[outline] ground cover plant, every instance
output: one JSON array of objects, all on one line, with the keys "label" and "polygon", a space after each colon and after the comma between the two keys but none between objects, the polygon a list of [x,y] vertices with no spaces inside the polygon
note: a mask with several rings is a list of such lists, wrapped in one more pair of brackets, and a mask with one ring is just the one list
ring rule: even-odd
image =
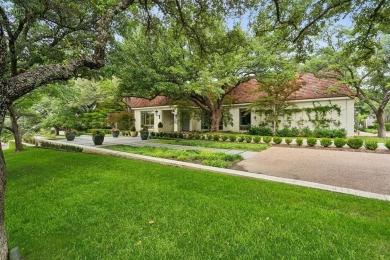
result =
[{"label": "ground cover plant", "polygon": [[265,150],[270,146],[266,144],[251,144],[239,142],[234,143],[230,142],[212,142],[206,141],[181,139],[171,140],[164,140],[158,139],[156,140],[152,139],[151,142],[180,145],[191,146],[196,146],[209,148],[228,149],[242,150],[253,151],[258,151]]},{"label": "ground cover plant", "polygon": [[237,177],[106,156],[65,152],[29,147],[24,153],[5,152],[9,176],[6,197],[7,228],[10,248],[19,246],[25,259],[53,259],[53,251],[58,259],[126,259],[130,256],[135,259],[155,258],[160,259],[206,259],[221,258],[230,259],[241,258],[252,259],[295,258],[299,259],[316,258],[343,258],[390,259],[388,220],[390,216],[390,202],[367,199],[301,187]]},{"label": "ground cover plant", "polygon": [[227,168],[233,165],[233,163],[242,160],[242,156],[240,155],[226,154],[222,152],[217,152],[209,150],[187,150],[170,148],[156,147],[141,147],[135,146],[118,145],[114,146],[107,146],[103,148],[119,151],[138,154],[156,157],[161,158],[172,159],[182,161],[193,162],[197,162],[205,165],[219,167],[223,168]]}]

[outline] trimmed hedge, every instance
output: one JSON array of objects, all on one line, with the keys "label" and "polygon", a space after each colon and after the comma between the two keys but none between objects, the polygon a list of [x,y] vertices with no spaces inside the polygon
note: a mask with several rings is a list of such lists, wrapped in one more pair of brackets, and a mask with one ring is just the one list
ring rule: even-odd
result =
[{"label": "trimmed hedge", "polygon": [[310,138],[307,138],[307,145],[311,147],[315,146],[317,143],[317,139],[312,137],[308,137]]},{"label": "trimmed hedge", "polygon": [[42,141],[44,142],[40,142],[40,146],[43,148],[47,148],[50,149],[66,151],[71,152],[82,152],[83,150],[83,148],[78,147],[69,145],[61,144],[55,144]]},{"label": "trimmed hedge", "polygon": [[263,139],[264,143],[268,144],[272,141],[272,137],[268,136],[264,136]]},{"label": "trimmed hedge", "polygon": [[282,138],[278,136],[276,136],[273,138],[273,142],[276,144],[281,144],[282,140]]},{"label": "trimmed hedge", "polygon": [[349,140],[348,138],[347,144],[350,148],[354,149],[358,149],[362,147],[363,145],[363,139],[359,138],[350,138]]},{"label": "trimmed hedge", "polygon": [[378,141],[374,140],[366,140],[364,143],[364,147],[369,150],[376,150],[378,147]]},{"label": "trimmed hedge", "polygon": [[285,138],[285,141],[287,145],[290,145],[292,141],[292,138]]},{"label": "trimmed hedge", "polygon": [[345,138],[335,138],[334,141],[334,143],[337,148],[342,148],[345,144],[346,146],[347,140]]},{"label": "trimmed hedge", "polygon": [[385,143],[386,149],[387,147],[390,151],[390,140],[386,141]]},{"label": "trimmed hedge", "polygon": [[322,138],[320,141],[321,146],[326,147],[330,147],[328,146],[332,145],[333,141],[332,143],[332,139],[328,138]]},{"label": "trimmed hedge", "polygon": [[303,144],[303,139],[301,138],[297,138],[296,141],[297,145],[300,146]]}]

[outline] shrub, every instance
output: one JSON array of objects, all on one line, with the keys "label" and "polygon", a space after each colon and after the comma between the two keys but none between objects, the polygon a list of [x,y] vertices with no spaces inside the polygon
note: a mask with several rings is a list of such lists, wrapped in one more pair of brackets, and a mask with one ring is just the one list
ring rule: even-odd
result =
[{"label": "shrub", "polygon": [[362,147],[363,145],[363,139],[359,138],[350,138],[349,140],[348,138],[347,144],[350,148],[354,149],[358,149]]},{"label": "shrub", "polygon": [[390,131],[390,123],[385,123],[385,125],[386,131]]},{"label": "shrub", "polygon": [[161,122],[158,123],[158,128],[163,128],[163,123]]},{"label": "shrub", "polygon": [[264,143],[269,144],[271,142],[272,138],[273,137],[267,136],[263,137],[263,139]]},{"label": "shrub", "polygon": [[347,134],[347,131],[344,129],[337,129],[339,130],[334,130],[333,134],[333,138],[346,138]]},{"label": "shrub", "polygon": [[226,135],[221,135],[221,137],[222,141],[226,141],[228,138],[228,136]]},{"label": "shrub", "polygon": [[285,138],[285,141],[287,145],[290,145],[292,141],[292,138]]},{"label": "shrub", "polygon": [[306,127],[302,129],[300,133],[300,136],[305,137],[309,137],[313,136],[313,134],[312,130],[311,130],[307,127]]},{"label": "shrub", "polygon": [[219,141],[220,137],[220,136],[216,134],[217,135],[213,135],[214,142],[215,141]]},{"label": "shrub", "polygon": [[183,139],[184,137],[183,133],[178,133],[177,137],[180,139]]},{"label": "shrub", "polygon": [[247,143],[251,143],[252,141],[252,137],[251,136],[247,136],[246,135],[245,140]]},{"label": "shrub", "polygon": [[279,130],[276,132],[278,136],[285,137],[291,136],[291,132],[288,128],[284,128],[280,130]]},{"label": "shrub", "polygon": [[272,134],[272,130],[269,128],[265,127],[261,127],[249,126],[247,129],[247,133],[251,135],[256,135],[271,136]]},{"label": "shrub", "polygon": [[385,142],[385,144],[386,148],[390,150],[390,140],[389,140]]},{"label": "shrub", "polygon": [[237,138],[238,137],[234,135],[230,135],[229,137],[229,141],[231,142],[235,142]]},{"label": "shrub", "polygon": [[315,146],[317,143],[317,139],[312,137],[308,137],[310,138],[307,138],[307,145],[311,147]]},{"label": "shrub", "polygon": [[332,139],[328,138],[322,138],[320,141],[321,146],[326,147],[330,147],[328,146],[332,145]]},{"label": "shrub", "polygon": [[239,142],[243,142],[245,139],[245,137],[241,136],[237,138],[238,143]]},{"label": "shrub", "polygon": [[280,144],[282,142],[282,138],[278,136],[276,136],[273,138],[273,142],[276,144]]},{"label": "shrub", "polygon": [[207,134],[207,140],[213,140],[213,135],[209,134]]},{"label": "shrub", "polygon": [[55,144],[47,142],[41,142],[40,145],[41,147],[46,148],[58,150],[60,150],[72,152],[82,152],[83,150],[83,148],[78,147],[69,145],[59,144]]},{"label": "shrub", "polygon": [[200,134],[194,134],[193,138],[196,140],[199,140],[201,138]]},{"label": "shrub", "polygon": [[378,147],[378,141],[374,140],[366,140],[364,143],[365,148],[369,150],[376,150]]},{"label": "shrub", "polygon": [[338,148],[340,148],[344,146],[347,142],[348,141],[344,138],[335,138],[334,141],[335,146]]},{"label": "shrub", "polygon": [[297,145],[300,146],[303,144],[303,139],[301,138],[297,138],[296,141]]},{"label": "shrub", "polygon": [[255,136],[253,139],[254,143],[259,143],[261,141],[261,137],[259,136]]}]

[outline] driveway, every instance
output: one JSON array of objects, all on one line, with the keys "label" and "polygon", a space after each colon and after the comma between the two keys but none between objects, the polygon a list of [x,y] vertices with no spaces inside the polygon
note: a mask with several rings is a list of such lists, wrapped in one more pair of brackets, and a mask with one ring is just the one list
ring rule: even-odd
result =
[{"label": "driveway", "polygon": [[275,176],[308,181],[365,191],[383,194],[390,195],[390,155],[386,154],[323,150],[318,149],[298,148],[272,147],[236,164],[237,169],[245,170],[251,172]]}]

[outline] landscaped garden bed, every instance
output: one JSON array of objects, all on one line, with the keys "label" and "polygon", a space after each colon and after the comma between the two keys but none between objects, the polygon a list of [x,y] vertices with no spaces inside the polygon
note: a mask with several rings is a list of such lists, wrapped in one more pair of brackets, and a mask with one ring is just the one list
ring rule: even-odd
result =
[{"label": "landscaped garden bed", "polygon": [[228,154],[221,152],[217,152],[209,150],[188,150],[168,148],[156,147],[142,147],[134,146],[119,145],[115,146],[108,146],[103,148],[118,151],[132,153],[150,156],[161,158],[170,159],[195,163],[199,163],[205,165],[223,168],[229,168],[235,163],[243,159],[241,155],[233,154]]}]

